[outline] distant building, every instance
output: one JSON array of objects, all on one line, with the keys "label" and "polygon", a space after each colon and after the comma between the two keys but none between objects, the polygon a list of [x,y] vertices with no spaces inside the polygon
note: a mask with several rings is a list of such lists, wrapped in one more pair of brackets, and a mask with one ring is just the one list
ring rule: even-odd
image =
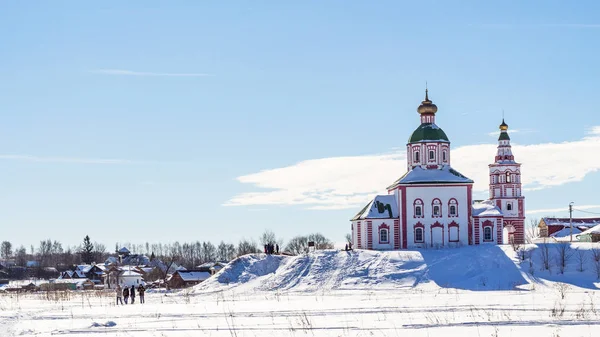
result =
[{"label": "distant building", "polygon": [[540,238],[557,238],[568,237],[571,233],[571,223],[572,221],[572,233],[574,236],[582,233],[595,226],[600,225],[600,218],[572,218],[571,220],[568,218],[545,217],[540,220],[538,226]]},{"label": "distant building", "polygon": [[598,225],[593,227],[587,230],[576,236],[577,239],[582,242],[600,242],[600,224]]},{"label": "distant building", "polygon": [[211,275],[210,271],[190,270],[177,270],[172,276],[169,281],[169,287],[174,288],[183,288],[192,286],[204,281],[210,277]]}]

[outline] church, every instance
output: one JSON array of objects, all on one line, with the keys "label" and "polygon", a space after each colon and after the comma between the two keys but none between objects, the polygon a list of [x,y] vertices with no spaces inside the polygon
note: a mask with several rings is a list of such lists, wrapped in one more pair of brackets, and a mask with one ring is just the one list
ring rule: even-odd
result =
[{"label": "church", "polygon": [[407,146],[407,172],[386,188],[388,195],[378,195],[351,219],[352,243],[354,248],[378,250],[397,250],[401,249],[489,244],[524,243],[524,198],[521,187],[520,164],[515,161],[511,148],[508,126],[503,120],[500,126],[497,151],[493,163],[489,164],[489,200],[475,202],[472,197],[473,181],[451,167],[451,143],[446,134],[435,122],[438,107],[429,99],[427,89],[425,99],[417,109],[420,119],[420,124],[409,138]]}]

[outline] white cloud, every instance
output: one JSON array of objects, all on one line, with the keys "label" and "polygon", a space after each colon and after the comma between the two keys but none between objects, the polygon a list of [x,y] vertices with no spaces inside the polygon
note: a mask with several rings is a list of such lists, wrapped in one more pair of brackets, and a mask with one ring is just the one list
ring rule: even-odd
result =
[{"label": "white cloud", "polygon": [[85,164],[131,164],[140,163],[134,161],[119,159],[103,159],[87,158],[65,157],[46,157],[26,155],[0,155],[0,160],[14,160],[18,161],[41,162],[66,163]]},{"label": "white cloud", "polygon": [[[243,193],[236,195],[225,204],[229,206],[252,205],[302,205],[307,208],[324,210],[353,208],[364,206],[372,196],[378,193],[385,193],[385,188],[406,172],[406,156],[404,150],[396,150],[391,153],[363,156],[341,157],[307,160],[286,167],[266,170],[236,178],[242,183],[253,185],[266,191]],[[513,151],[517,160],[522,163],[522,177],[525,190],[538,190],[583,180],[587,174],[600,170],[600,156],[590,154],[600,153],[600,126],[594,126],[586,137],[571,142],[524,145],[513,144]],[[488,164],[493,161],[496,151],[496,144],[467,145],[453,149],[451,154],[453,167],[475,181],[474,192],[480,193],[488,190]]]},{"label": "white cloud", "polygon": [[210,74],[202,73],[169,73],[147,72],[141,72],[128,70],[116,69],[98,69],[91,72],[109,75],[113,75],[136,76],[143,76],[166,77],[202,77],[211,76]]}]

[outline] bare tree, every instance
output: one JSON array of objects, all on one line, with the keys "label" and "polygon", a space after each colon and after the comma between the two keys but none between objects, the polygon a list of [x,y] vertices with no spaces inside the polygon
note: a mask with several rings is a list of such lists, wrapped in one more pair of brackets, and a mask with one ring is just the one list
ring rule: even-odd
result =
[{"label": "bare tree", "polygon": [[550,257],[549,246],[545,239],[544,238],[544,242],[540,247],[540,254],[539,252],[542,261],[544,270],[550,270]]},{"label": "bare tree", "polygon": [[103,244],[96,242],[94,242],[93,247],[93,252],[94,262],[98,263],[103,261],[106,253],[106,246]]},{"label": "bare tree", "polygon": [[570,244],[566,243],[561,243],[555,246],[558,254],[558,256],[557,256],[560,273],[563,274],[566,269],[567,265],[573,254]]},{"label": "bare tree", "polygon": [[351,243],[352,241],[352,235],[349,233],[348,232],[345,236],[345,239],[347,243]]},{"label": "bare tree", "polygon": [[531,218],[525,230],[525,239],[527,243],[533,243],[533,240],[539,236],[539,232],[538,227],[539,223],[539,219],[535,218]]},{"label": "bare tree", "polygon": [[578,249],[576,250],[576,254],[575,256],[578,263],[578,269],[581,273],[582,272],[585,270],[585,264],[587,260],[587,251],[583,249]]},{"label": "bare tree", "polygon": [[593,248],[592,251],[593,260],[596,273],[598,279],[600,279],[600,248]]},{"label": "bare tree", "polygon": [[17,249],[16,249],[14,253],[16,260],[16,264],[20,266],[25,266],[27,261],[27,252],[26,248],[22,245]]},{"label": "bare tree", "polygon": [[207,241],[202,243],[202,252],[204,257],[204,261],[202,262],[215,262],[216,260],[217,252],[216,248],[212,243]]},{"label": "bare tree", "polygon": [[319,233],[313,233],[308,236],[308,241],[313,241],[315,244],[315,248],[319,250],[324,249],[331,249],[335,248],[333,242],[328,239],[321,234]]},{"label": "bare tree", "polygon": [[239,243],[237,249],[237,256],[241,256],[243,255],[257,253],[261,251],[257,248],[255,241],[251,240],[249,241],[245,239],[242,239]]},{"label": "bare tree", "polygon": [[299,255],[307,252],[308,248],[308,241],[309,241],[307,236],[296,236],[291,239],[288,243],[285,249],[285,251],[290,253],[294,255]]},{"label": "bare tree", "polygon": [[7,241],[3,241],[1,244],[0,249],[0,254],[3,259],[9,259],[12,255],[12,246],[11,242]]},{"label": "bare tree", "polygon": [[283,246],[283,241],[281,238],[277,238],[274,232],[270,230],[265,230],[261,236],[259,238],[259,243],[263,246],[267,244],[278,244],[279,246]]}]

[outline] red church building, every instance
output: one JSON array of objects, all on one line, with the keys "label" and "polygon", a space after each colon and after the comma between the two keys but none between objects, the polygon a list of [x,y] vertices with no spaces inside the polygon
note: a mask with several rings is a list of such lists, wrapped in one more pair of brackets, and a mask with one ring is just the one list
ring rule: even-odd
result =
[{"label": "red church building", "polygon": [[524,199],[521,186],[520,164],[515,161],[511,147],[507,124],[502,121],[495,160],[489,167],[490,198],[484,201],[474,202],[472,198],[472,189],[473,181],[451,167],[451,145],[446,133],[434,122],[438,107],[429,100],[427,89],[425,99],[417,109],[420,116],[420,124],[410,137],[407,144],[407,172],[387,188],[388,195],[378,195],[351,219],[352,239],[353,246],[360,249],[391,250],[417,248],[488,244],[499,244],[511,242],[520,243],[524,242]]}]

